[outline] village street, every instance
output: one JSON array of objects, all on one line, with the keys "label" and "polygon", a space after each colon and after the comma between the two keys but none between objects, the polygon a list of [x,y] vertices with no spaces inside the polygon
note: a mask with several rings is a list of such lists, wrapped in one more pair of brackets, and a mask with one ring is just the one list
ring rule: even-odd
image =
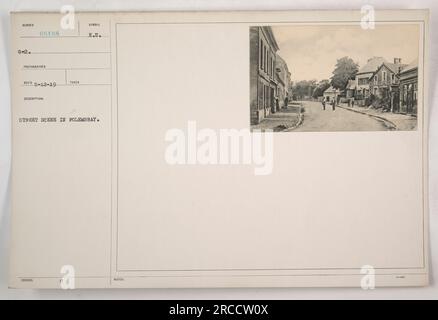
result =
[{"label": "village street", "polygon": [[[325,58],[319,63],[313,63],[321,57],[317,53],[312,60],[308,57],[319,52],[319,48],[311,41],[296,36],[294,31],[287,32],[288,28],[264,27],[251,27],[250,50],[250,110],[249,119],[252,130],[283,132],[376,131],[385,131],[394,130],[409,131],[417,129],[418,97],[419,93],[418,72],[418,51],[413,47],[406,51],[407,60],[389,51],[384,46],[379,49],[384,54],[380,56],[361,53],[361,62],[351,53],[358,54],[352,47],[340,50],[336,45],[332,48],[330,60]],[[300,43],[309,49],[298,54],[296,43]],[[309,62],[304,68],[300,62],[303,54]],[[385,33],[385,41],[389,42],[393,39],[391,33]],[[333,112],[330,102],[334,101],[339,104]],[[327,107],[324,111],[320,101],[327,101]],[[342,37],[335,37],[339,43],[344,43]],[[321,27],[318,32],[326,33]],[[413,42],[415,37],[412,30]]]},{"label": "village street", "polygon": [[326,110],[323,110],[321,102],[307,101],[302,102],[304,109],[302,124],[293,130],[293,132],[300,131],[312,131],[316,132],[321,131],[375,131],[388,130],[384,123],[367,115],[362,114],[336,107],[335,111],[332,111],[332,107],[330,104],[326,104]]}]

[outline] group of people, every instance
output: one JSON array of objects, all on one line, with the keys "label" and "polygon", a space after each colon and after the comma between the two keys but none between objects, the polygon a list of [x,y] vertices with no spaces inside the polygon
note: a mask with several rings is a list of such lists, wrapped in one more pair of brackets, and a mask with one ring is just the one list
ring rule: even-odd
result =
[{"label": "group of people", "polygon": [[[323,110],[326,110],[326,103],[331,104],[333,112],[334,111],[335,111],[336,106],[338,102],[338,99],[336,98],[330,99],[328,96],[326,101],[326,98],[323,98],[322,102]],[[354,100],[355,99],[351,98],[347,100],[348,106],[349,107],[354,107]]]},{"label": "group of people", "polygon": [[[271,109],[272,111],[274,113],[279,110],[280,110],[280,102],[278,97],[275,97],[274,104],[275,102],[275,109],[273,105]],[[287,108],[289,101],[289,99],[287,95],[284,99],[283,104],[284,102],[283,107],[286,108]]]},{"label": "group of people", "polygon": [[336,104],[336,100],[337,99],[333,98],[330,103],[330,99],[328,97],[327,102],[324,98],[322,101],[323,110],[326,110],[326,103],[327,103],[331,104],[333,112],[334,110],[335,112]]}]

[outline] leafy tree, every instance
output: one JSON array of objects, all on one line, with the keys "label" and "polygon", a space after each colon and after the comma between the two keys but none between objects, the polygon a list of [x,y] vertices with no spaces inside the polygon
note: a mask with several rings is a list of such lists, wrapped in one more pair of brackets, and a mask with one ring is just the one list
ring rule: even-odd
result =
[{"label": "leafy tree", "polygon": [[297,99],[303,99],[303,98],[312,96],[313,92],[317,85],[317,84],[316,80],[304,80],[296,82],[293,86],[292,89],[293,96]]},{"label": "leafy tree", "polygon": [[316,87],[313,92],[312,96],[313,98],[317,98],[321,96],[323,96],[324,91],[330,87],[330,81],[326,79],[319,81]]},{"label": "leafy tree", "polygon": [[352,59],[346,56],[339,59],[337,61],[335,68],[333,72],[333,76],[331,78],[331,85],[335,88],[340,89],[344,89],[350,79],[354,79],[355,76],[358,71],[358,64]]}]

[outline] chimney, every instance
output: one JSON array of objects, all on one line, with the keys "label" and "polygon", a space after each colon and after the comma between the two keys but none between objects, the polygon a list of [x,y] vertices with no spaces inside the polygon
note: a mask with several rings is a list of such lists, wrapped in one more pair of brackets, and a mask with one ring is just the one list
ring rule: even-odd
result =
[{"label": "chimney", "polygon": [[401,58],[394,58],[394,64],[401,64]]}]

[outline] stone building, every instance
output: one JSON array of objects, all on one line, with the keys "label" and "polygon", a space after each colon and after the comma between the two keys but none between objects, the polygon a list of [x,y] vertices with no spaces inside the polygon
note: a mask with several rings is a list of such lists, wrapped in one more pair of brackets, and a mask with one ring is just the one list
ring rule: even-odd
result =
[{"label": "stone building", "polygon": [[250,27],[250,102],[251,124],[256,124],[272,112],[275,112],[276,108],[277,77],[276,72],[276,53],[279,49],[273,33],[271,27],[267,26],[260,27]]},{"label": "stone building", "polygon": [[279,108],[283,108],[288,107],[285,105],[286,97],[289,99],[289,93],[291,74],[289,70],[286,62],[277,54],[276,59],[276,65],[277,87],[277,96],[278,100]]},{"label": "stone building", "polygon": [[417,105],[418,83],[418,60],[415,60],[401,71],[399,75],[400,80],[399,84],[400,98],[400,112],[404,113],[413,114],[417,114]]}]

